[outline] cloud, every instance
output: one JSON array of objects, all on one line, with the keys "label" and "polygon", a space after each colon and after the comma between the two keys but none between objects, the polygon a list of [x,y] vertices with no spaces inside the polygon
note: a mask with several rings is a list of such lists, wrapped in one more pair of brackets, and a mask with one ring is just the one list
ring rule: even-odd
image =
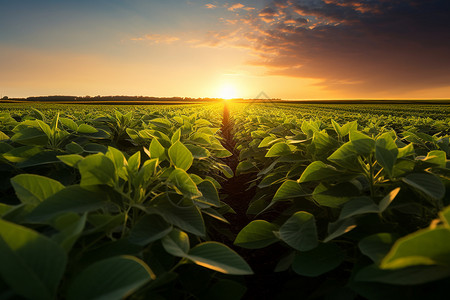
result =
[{"label": "cloud", "polygon": [[152,44],[171,44],[175,42],[180,40],[180,38],[173,36],[157,34],[147,34],[143,36],[135,38],[131,38],[132,41],[146,41],[151,43]]},{"label": "cloud", "polygon": [[217,5],[213,4],[205,4],[205,7],[209,9],[213,9],[217,7]]},{"label": "cloud", "polygon": [[228,8],[229,11],[233,11],[244,8],[246,6],[240,3],[235,3],[237,4],[234,4],[229,7]]},{"label": "cloud", "polygon": [[248,28],[242,32],[242,38],[257,56],[250,64],[267,67],[270,74],[319,79],[324,87],[333,90],[377,95],[436,87],[450,86],[450,0],[321,0],[277,0],[270,3],[267,7],[247,17]]}]

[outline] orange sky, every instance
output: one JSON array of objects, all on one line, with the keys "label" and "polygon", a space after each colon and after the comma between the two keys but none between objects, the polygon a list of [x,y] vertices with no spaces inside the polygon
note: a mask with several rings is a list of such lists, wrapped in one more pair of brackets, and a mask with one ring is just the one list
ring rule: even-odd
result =
[{"label": "orange sky", "polygon": [[[40,95],[140,95],[164,97],[234,97],[253,98],[262,91],[275,98],[295,99],[388,98],[450,98],[450,42],[445,1],[417,1],[416,6],[404,7],[408,1],[394,0],[388,7],[385,1],[373,1],[365,6],[360,6],[364,1],[317,0],[301,1],[160,1],[136,1],[102,0],[93,2],[85,0],[59,2],[54,0],[34,1],[10,1],[0,12],[0,24],[2,31],[0,38],[0,92],[2,96],[21,97]],[[404,11],[400,13],[395,4],[403,4]],[[415,24],[414,16],[421,19],[421,24]],[[423,14],[417,16],[416,8]]]}]

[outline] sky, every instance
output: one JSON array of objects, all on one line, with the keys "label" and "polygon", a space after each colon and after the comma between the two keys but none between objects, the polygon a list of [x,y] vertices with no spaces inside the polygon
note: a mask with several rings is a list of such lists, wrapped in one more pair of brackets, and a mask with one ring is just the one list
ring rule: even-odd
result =
[{"label": "sky", "polygon": [[231,97],[254,98],[263,91],[272,98],[297,99],[450,98],[450,0],[258,0],[225,1],[181,0],[0,0],[0,96],[19,97],[46,95],[73,95],[77,96],[118,95],[169,97]]}]

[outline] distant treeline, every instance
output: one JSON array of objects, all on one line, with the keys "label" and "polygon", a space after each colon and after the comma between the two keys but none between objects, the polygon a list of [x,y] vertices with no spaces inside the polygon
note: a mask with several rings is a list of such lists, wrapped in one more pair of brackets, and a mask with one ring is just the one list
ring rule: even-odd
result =
[{"label": "distant treeline", "polygon": [[220,100],[213,98],[199,98],[177,97],[158,97],[136,96],[96,96],[92,97],[90,96],[86,96],[82,97],[76,96],[55,95],[53,96],[35,96],[24,98],[10,98],[7,100],[21,100],[41,102],[84,102],[88,101],[109,102],[141,102],[145,101],[166,102],[198,102],[205,101],[207,102]]}]

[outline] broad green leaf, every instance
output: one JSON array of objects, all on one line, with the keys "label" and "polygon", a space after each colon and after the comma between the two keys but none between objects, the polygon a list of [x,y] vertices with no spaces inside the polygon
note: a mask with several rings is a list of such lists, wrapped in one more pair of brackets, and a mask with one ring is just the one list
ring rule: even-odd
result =
[{"label": "broad green leaf", "polygon": [[77,167],[78,162],[79,162],[84,159],[82,156],[75,154],[70,154],[72,155],[67,155],[57,156],[57,158],[67,165],[73,167]]},{"label": "broad green leaf", "polygon": [[395,198],[399,192],[400,191],[400,187],[397,188],[393,190],[379,202],[379,211],[381,212],[385,211]]},{"label": "broad green leaf", "polygon": [[84,149],[78,144],[72,141],[72,142],[66,145],[65,148],[67,152],[74,154],[80,154],[84,152]]},{"label": "broad green leaf", "polygon": [[132,256],[117,256],[96,262],[89,266],[78,274],[70,285],[68,290],[67,299],[72,300],[87,299],[85,300],[103,299],[120,300],[125,298],[130,295],[151,280],[155,276],[150,269],[144,262]]},{"label": "broad green leaf", "polygon": [[328,235],[324,240],[325,244],[326,243],[352,230],[357,226],[353,218],[347,218],[349,219],[340,220],[333,223],[329,223],[328,228]]},{"label": "broad green leaf", "polygon": [[263,140],[262,140],[258,146],[258,148],[262,148],[267,147],[273,144],[273,141],[277,140],[276,137],[270,136],[265,137]]},{"label": "broad green leaf", "polygon": [[181,134],[181,130],[179,128],[178,130],[174,132],[171,138],[171,143],[174,144],[178,141],[180,141]]},{"label": "broad green leaf", "polygon": [[272,233],[279,230],[278,226],[263,220],[257,220],[251,222],[240,231],[236,238],[234,242],[235,245],[248,249],[257,249],[266,247],[280,240]]},{"label": "broad green leaf", "polygon": [[343,174],[335,169],[335,168],[320,161],[314,161],[308,166],[302,174],[298,182],[301,183],[313,181],[318,181],[330,179],[334,179],[334,178],[342,176]]},{"label": "broad green leaf", "polygon": [[155,159],[146,160],[140,169],[138,173],[137,182],[138,186],[140,184],[144,185],[148,183],[153,175],[156,173],[156,169],[158,165],[159,162],[157,158]]},{"label": "broad green leaf", "polygon": [[201,196],[201,192],[199,191],[197,186],[191,178],[183,169],[177,168],[176,169],[172,171],[169,177],[169,181],[173,183],[178,190],[184,195],[188,197],[197,197]]},{"label": "broad green leaf", "polygon": [[37,123],[41,129],[47,136],[50,140],[53,136],[53,132],[49,125],[44,122],[40,120],[36,120]]},{"label": "broad green leaf", "polygon": [[208,180],[204,180],[198,184],[198,188],[202,195],[203,196],[198,199],[195,200],[198,201],[202,201],[210,205],[217,207],[221,206],[218,192],[213,182],[212,182]]},{"label": "broad green leaf", "polygon": [[150,158],[158,158],[161,160],[164,158],[165,154],[165,149],[160,143],[157,138],[153,138],[150,144],[149,150],[150,156]]},{"label": "broad green leaf", "polygon": [[379,213],[379,209],[378,205],[376,205],[370,197],[362,196],[363,197],[359,197],[351,199],[347,202],[344,205],[341,211],[339,218],[341,220],[354,216],[369,213]]},{"label": "broad green leaf", "polygon": [[146,215],[140,218],[136,224],[132,227],[129,238],[130,242],[139,245],[144,246],[150,243],[160,239],[164,237],[172,231],[172,226],[165,221],[162,217],[156,214]]},{"label": "broad green leaf", "polygon": [[314,156],[317,157],[321,157],[324,155],[328,154],[334,149],[338,146],[338,144],[336,140],[328,135],[325,130],[323,131],[314,133],[312,141],[312,145],[314,145]]},{"label": "broad green leaf", "polygon": [[280,239],[286,243],[293,248],[299,251],[308,251],[314,249],[318,244],[318,237],[316,225],[315,221],[315,217],[311,214],[306,212],[301,211],[296,213],[289,218],[280,228],[279,233]]},{"label": "broad green leaf", "polygon": [[139,151],[138,151],[128,159],[128,170],[129,170],[134,173],[138,171],[141,163],[141,156]]},{"label": "broad green leaf", "polygon": [[397,240],[391,250],[382,261],[380,267],[384,269],[395,269],[420,265],[438,265],[445,266],[450,269],[450,230],[447,228],[437,228],[433,229],[427,229],[421,230],[401,238]]},{"label": "broad green leaf", "polygon": [[106,204],[107,198],[102,190],[89,190],[77,185],[69,186],[63,189],[51,196],[41,203],[32,211],[28,217],[29,220],[39,222],[48,220],[63,213],[70,212],[79,213],[83,213],[97,210]]},{"label": "broad green leaf", "polygon": [[170,233],[163,237],[161,241],[164,248],[167,252],[174,256],[181,257],[186,257],[190,249],[189,236],[184,232],[174,228]]},{"label": "broad green leaf", "polygon": [[257,170],[254,164],[251,162],[247,160],[243,161],[241,161],[236,168],[236,173],[237,175],[241,174],[250,173],[253,171],[253,172]]},{"label": "broad green leaf", "polygon": [[2,141],[9,140],[9,136],[4,133],[5,132],[0,131],[0,141]]},{"label": "broad green leaf", "polygon": [[382,166],[389,176],[392,176],[393,168],[397,159],[399,151],[390,133],[388,132],[379,137],[376,142],[375,151],[375,156],[378,163]]},{"label": "broad green leaf", "polygon": [[195,159],[202,159],[206,158],[210,156],[210,154],[208,150],[202,147],[194,145],[188,144],[184,146],[186,146],[192,154]]},{"label": "broad green leaf", "polygon": [[362,269],[355,275],[355,281],[376,282],[386,283],[390,285],[417,285],[441,279],[450,276],[450,268],[441,266],[417,266],[409,267],[393,270],[386,270],[380,269],[374,265],[371,265]]},{"label": "broad green leaf", "polygon": [[350,140],[354,148],[358,154],[362,155],[366,155],[371,153],[375,151],[375,140],[367,136],[362,133],[356,131],[352,131],[351,133],[350,131]]},{"label": "broad green leaf", "polygon": [[48,141],[48,138],[46,134],[39,129],[32,127],[22,127],[19,132],[15,133],[11,138],[12,141],[23,145],[38,146],[43,146],[47,145]]},{"label": "broad green leaf", "polygon": [[21,202],[26,204],[37,205],[42,202],[46,199],[60,191],[64,189],[64,185],[57,181],[43,176],[31,174],[21,174],[11,178],[11,183],[15,191],[17,196]]},{"label": "broad green leaf", "polygon": [[398,149],[399,152],[398,153],[397,159],[407,157],[415,154],[414,147],[412,143],[411,143],[406,146]]},{"label": "broad green leaf", "polygon": [[127,161],[123,153],[119,150],[115,148],[109,146],[108,149],[109,150],[105,153],[105,157],[109,158],[110,160],[114,165],[117,173],[125,177],[126,178],[123,168],[126,165]]},{"label": "broad green leaf", "polygon": [[308,194],[301,188],[300,184],[296,181],[291,180],[287,180],[280,186],[274,196],[273,200],[274,202],[299,197],[307,196]]},{"label": "broad green leaf", "polygon": [[78,125],[77,132],[83,134],[88,134],[97,133],[98,131],[97,129],[89,125],[85,124]]},{"label": "broad green leaf", "polygon": [[87,157],[78,163],[78,168],[80,172],[81,176],[81,180],[80,185],[83,186],[103,184],[114,186],[117,180],[116,168],[113,162],[109,158],[102,154],[95,154]]},{"label": "broad green leaf", "polygon": [[23,147],[18,147],[11,150],[7,152],[2,155],[3,157],[4,158],[10,162],[17,163],[26,162],[29,158],[34,156],[42,152],[42,148],[34,146],[21,146]]},{"label": "broad green leaf", "polygon": [[196,246],[189,251],[188,258],[196,264],[222,273],[233,275],[251,275],[253,272],[248,264],[234,251],[225,245],[215,242],[205,242]]},{"label": "broad green leaf", "polygon": [[364,238],[359,242],[358,246],[361,252],[373,260],[376,264],[380,264],[382,260],[390,250],[396,239],[394,235],[390,233],[379,233]]},{"label": "broad green leaf", "polygon": [[193,162],[193,156],[192,154],[187,147],[183,145],[180,141],[177,141],[170,147],[168,151],[169,157],[171,161],[176,168],[178,168],[182,169],[186,171],[189,169]]},{"label": "broad green leaf", "polygon": [[446,153],[443,151],[437,150],[433,150],[432,152],[431,150],[423,160],[424,161],[438,166],[441,168],[446,168],[447,159],[446,158]]},{"label": "broad green leaf", "polygon": [[360,169],[358,162],[357,164],[358,158],[358,154],[352,142],[347,142],[339,148],[327,158],[330,161],[341,167],[346,168],[344,169],[359,171]]},{"label": "broad green leaf", "polygon": [[59,118],[59,122],[61,123],[68,128],[73,131],[77,131],[78,127],[78,126],[72,119],[66,118]]},{"label": "broad green leaf", "polygon": [[346,182],[335,185],[327,186],[323,184],[319,184],[315,189],[312,194],[314,201],[320,205],[334,208],[338,208],[345,204],[353,198],[359,196],[360,192],[356,186],[349,182]]},{"label": "broad green leaf", "polygon": [[67,261],[67,257],[63,249],[56,243],[44,236],[30,229],[2,220],[0,220],[0,274],[4,281],[18,294],[28,299],[45,300],[55,299],[57,289],[65,269]]},{"label": "broad green leaf", "polygon": [[445,193],[445,187],[442,182],[439,178],[432,174],[424,173],[412,173],[401,179],[404,182],[416,190],[417,190],[434,200],[440,200],[444,197]]},{"label": "broad green leaf", "polygon": [[87,216],[85,212],[81,217],[77,214],[73,213],[69,213],[56,219],[57,224],[55,227],[61,231],[52,237],[52,240],[56,241],[68,254],[77,240],[81,235],[85,227]]},{"label": "broad green leaf", "polygon": [[321,275],[334,269],[340,265],[344,260],[345,254],[337,245],[330,243],[328,244],[319,244],[319,246],[312,250],[305,252],[296,252],[294,260],[292,264],[292,269],[298,274],[304,276],[312,277],[316,277]]},{"label": "broad green leaf", "polygon": [[166,195],[161,195],[157,201],[157,211],[167,222],[176,226],[183,230],[200,236],[204,236],[206,232],[204,221],[201,213],[198,207],[193,204],[191,200],[191,205],[183,206],[177,205],[172,202]]},{"label": "broad green leaf", "polygon": [[277,157],[290,154],[292,153],[292,151],[288,144],[287,144],[284,142],[281,142],[277,143],[270,148],[266,155],[266,157]]}]

